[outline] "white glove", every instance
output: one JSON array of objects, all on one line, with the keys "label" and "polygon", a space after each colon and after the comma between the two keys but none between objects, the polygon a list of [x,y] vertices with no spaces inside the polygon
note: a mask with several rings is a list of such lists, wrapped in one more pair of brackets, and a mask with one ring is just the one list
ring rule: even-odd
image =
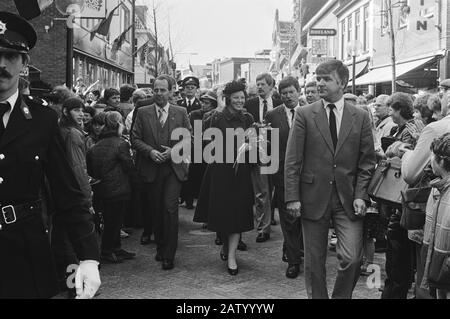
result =
[{"label": "white glove", "polygon": [[84,260],[86,261],[81,261],[79,266],[77,269],[75,277],[75,286],[77,295],[75,299],[92,299],[99,288],[101,283],[100,278],[98,267],[99,263],[94,260]]}]

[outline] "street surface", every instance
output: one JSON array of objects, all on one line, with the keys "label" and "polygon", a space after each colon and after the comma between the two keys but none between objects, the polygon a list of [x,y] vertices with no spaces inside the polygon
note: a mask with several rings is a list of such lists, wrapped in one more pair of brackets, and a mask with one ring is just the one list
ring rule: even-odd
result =
[{"label": "street surface", "polygon": [[[156,250],[155,243],[143,247],[139,242],[142,229],[135,230],[129,238],[122,240],[122,244],[125,249],[137,253],[137,258],[117,265],[106,264],[102,265],[101,272],[102,285],[100,291],[99,299],[208,299],[302,299],[307,298],[303,273],[297,279],[289,279],[284,276],[287,264],[281,261],[282,253],[281,249],[283,240],[277,213],[276,215],[277,225],[272,227],[271,239],[263,243],[255,243],[256,231],[243,234],[243,240],[248,246],[248,251],[244,252],[238,251],[239,275],[231,276],[227,273],[226,262],[221,261],[219,255],[220,246],[214,245],[215,234],[202,228],[202,224],[192,223],[193,211],[180,207],[179,243],[174,269],[167,271],[161,270],[161,263],[154,260]],[[368,277],[361,277],[352,297],[359,299],[379,299],[381,294],[377,288],[369,289],[366,283]],[[327,262],[327,274],[330,296],[333,287],[337,264],[336,253],[329,251],[329,256]],[[380,265],[384,270],[384,254],[376,254],[375,263]]]}]

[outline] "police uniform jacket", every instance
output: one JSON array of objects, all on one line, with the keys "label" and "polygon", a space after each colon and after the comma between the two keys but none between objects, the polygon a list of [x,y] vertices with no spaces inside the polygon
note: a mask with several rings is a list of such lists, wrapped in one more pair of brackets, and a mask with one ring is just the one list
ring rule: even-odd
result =
[{"label": "police uniform jacket", "polygon": [[190,108],[188,107],[188,103],[186,99],[183,99],[177,102],[178,105],[185,108],[189,114],[193,111],[201,109],[201,104],[198,98],[195,98],[193,103],[192,104]]},{"label": "police uniform jacket", "polygon": [[48,180],[54,201],[55,211],[53,218],[53,224],[66,229],[76,254],[80,260],[99,260],[99,250],[91,215],[83,194],[66,157],[58,125],[56,112],[29,97],[19,96],[13,108],[5,131],[0,139],[0,208],[10,205],[17,207],[22,204],[22,210],[32,212],[16,222],[8,225],[3,224],[0,233],[0,298],[10,297],[31,298],[46,298],[55,295],[58,291],[56,275],[48,237],[42,222],[39,200],[45,174]]}]

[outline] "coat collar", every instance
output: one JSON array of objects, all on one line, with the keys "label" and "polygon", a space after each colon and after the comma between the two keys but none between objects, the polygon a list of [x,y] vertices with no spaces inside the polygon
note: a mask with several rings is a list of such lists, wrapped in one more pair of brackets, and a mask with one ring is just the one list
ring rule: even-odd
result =
[{"label": "coat collar", "polygon": [[9,118],[8,124],[2,138],[0,142],[0,149],[4,148],[7,145],[13,141],[20,136],[26,133],[30,130],[30,126],[27,122],[32,119],[32,115],[30,110],[21,97],[19,96]]}]

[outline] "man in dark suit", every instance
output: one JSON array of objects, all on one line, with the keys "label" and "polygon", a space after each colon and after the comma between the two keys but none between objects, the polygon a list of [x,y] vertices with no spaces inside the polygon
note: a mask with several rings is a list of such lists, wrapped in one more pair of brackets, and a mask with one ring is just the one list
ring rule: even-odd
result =
[{"label": "man in dark suit", "polygon": [[303,243],[300,218],[295,218],[290,215],[286,208],[284,192],[284,166],[286,150],[290,129],[294,120],[295,109],[299,107],[300,87],[297,79],[287,75],[278,85],[283,104],[269,111],[266,116],[266,122],[271,124],[271,127],[279,130],[279,139],[278,143],[279,151],[279,169],[277,173],[272,176],[275,188],[278,209],[279,213],[280,223],[284,238],[283,249],[286,253],[288,265],[286,272],[286,277],[291,278],[296,278],[300,272],[300,266],[302,259]]},{"label": "man in dark suit", "polygon": [[189,76],[182,80],[182,85],[185,97],[177,102],[179,106],[186,108],[189,115],[192,111],[201,109],[201,104],[199,100],[196,95],[198,90],[200,86],[199,79],[193,76]]},{"label": "man in dark suit", "polygon": [[348,69],[341,61],[332,60],[320,64],[316,70],[319,93],[322,100],[296,110],[295,120],[288,141],[285,163],[285,198],[288,209],[292,215],[299,216],[301,211],[305,252],[305,275],[308,298],[328,298],[325,269],[329,225],[332,218],[338,240],[336,248],[339,265],[332,298],[351,298],[353,290],[359,277],[362,258],[363,226],[363,217],[366,211],[367,188],[374,170],[376,161],[370,118],[366,111],[344,102],[343,95],[349,76]]},{"label": "man in dark suit", "polygon": [[[154,98],[155,104],[138,109],[132,133],[132,145],[137,151],[137,168],[147,184],[149,183],[155,204],[153,208],[154,214],[153,218],[155,239],[157,246],[157,252],[155,259],[162,262],[162,269],[168,270],[173,268],[178,238],[178,200],[181,188],[181,183],[187,179],[188,173],[188,164],[184,162],[179,163],[172,160],[172,149],[178,147],[183,143],[190,144],[190,138],[179,141],[171,140],[171,133],[178,128],[184,128],[190,131],[191,127],[187,113],[184,108],[170,104],[169,100],[172,89],[172,79],[166,75],[161,75],[155,80],[154,89]],[[152,230],[144,229],[144,234]]]},{"label": "man in dark suit", "polygon": [[36,32],[30,24],[19,16],[6,12],[0,12],[0,261],[0,298],[47,298],[56,295],[59,291],[57,274],[54,261],[42,218],[44,205],[41,194],[44,187],[44,174],[47,178],[49,187],[52,194],[54,207],[53,224],[66,232],[80,262],[77,269],[75,287],[79,298],[92,298],[100,285],[100,280],[98,268],[100,254],[91,213],[80,187],[68,162],[58,125],[57,113],[36,99],[20,95],[18,90],[19,74],[27,66],[29,59],[28,51],[34,47],[37,39]]},{"label": "man in dark suit", "polygon": [[[261,243],[267,241],[270,237],[270,229],[272,218],[271,202],[272,190],[270,176],[262,174],[259,166],[255,166],[252,170],[252,179],[255,196],[257,227],[258,234],[255,242]],[[245,103],[244,107],[253,117],[256,123],[262,123],[268,111],[269,111],[283,102],[272,99],[272,94],[275,82],[271,75],[266,73],[264,73],[257,76],[256,83],[259,97],[249,100]]]}]

